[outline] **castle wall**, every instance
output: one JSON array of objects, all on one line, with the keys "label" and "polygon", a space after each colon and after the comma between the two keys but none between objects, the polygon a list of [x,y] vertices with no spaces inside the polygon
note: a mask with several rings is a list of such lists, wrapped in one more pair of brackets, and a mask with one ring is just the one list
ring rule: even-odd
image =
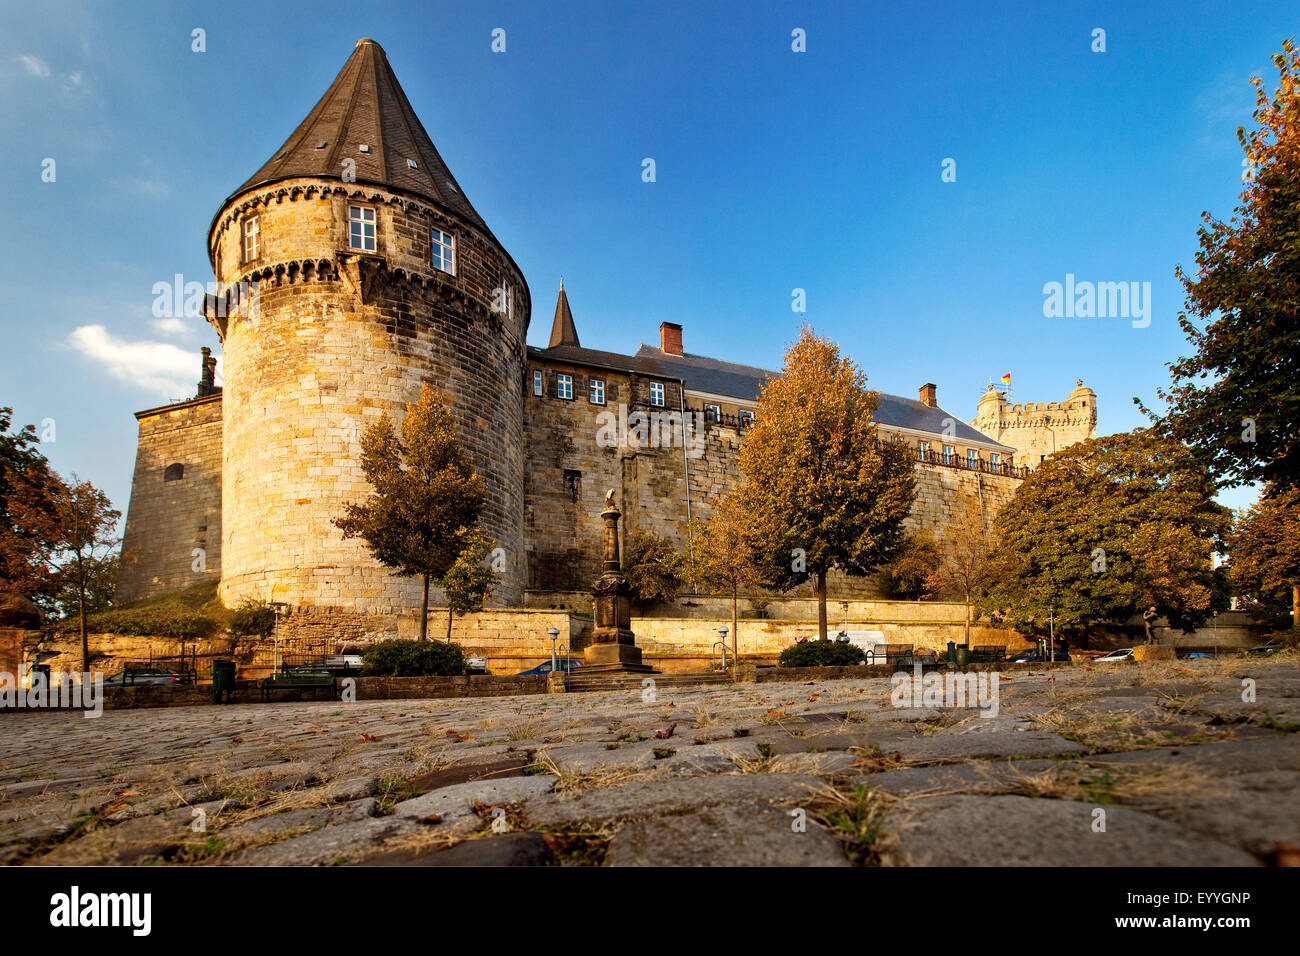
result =
[{"label": "castle wall", "polygon": [[[673,541],[685,552],[689,486],[689,516],[707,521],[714,504],[741,481],[737,458],[745,432],[730,426],[707,422],[693,435],[699,445],[684,456],[681,442],[669,447],[611,447],[600,442],[603,415],[619,416],[619,405],[630,401],[632,411],[652,411],[645,401],[649,380],[641,376],[560,363],[531,361],[530,367],[544,370],[543,396],[533,396],[530,386],[525,401],[527,464],[525,486],[526,541],[530,588],[545,590],[588,589],[600,571],[603,498],[606,489],[615,488],[624,517],[621,526],[624,543],[637,531],[647,531]],[[917,462],[917,497],[908,524],[940,533],[952,522],[961,495],[976,496],[994,516],[1011,498],[1021,478]],[[883,597],[877,580],[831,575],[827,586],[832,597]],[[555,396],[554,379],[560,373],[574,376],[574,399],[562,400]],[[592,376],[605,382],[606,406],[589,403],[587,382]],[[808,583],[793,593],[811,592]],[[669,387],[666,400],[671,401],[675,390]]]},{"label": "castle wall", "polygon": [[222,548],[222,396],[218,394],[137,414],[139,433],[136,461],[123,543],[123,560],[118,582],[117,601],[126,602],[220,577]]},{"label": "castle wall", "polygon": [[[512,605],[523,600],[523,453],[522,396],[524,337],[530,306],[524,280],[493,239],[431,207],[371,188],[363,191],[296,180],[250,194],[228,210],[215,233],[214,256],[222,282],[260,278],[256,314],[213,320],[224,327],[223,560],[221,596],[228,605],[249,598],[374,615],[419,605],[419,582],[379,566],[360,539],[345,540],[331,521],[372,492],[359,466],[360,438],[386,411],[397,426],[425,383],[451,394],[461,442],[488,491],[481,525],[506,554],[506,569],[490,601]],[[375,254],[348,250],[347,204],[364,200],[377,212],[379,245]],[[457,243],[456,276],[438,272],[429,265],[429,230],[434,225],[454,233]],[[257,214],[262,240],[257,261],[240,265],[239,223]],[[514,292],[509,316],[493,311],[494,290],[506,282]]]}]

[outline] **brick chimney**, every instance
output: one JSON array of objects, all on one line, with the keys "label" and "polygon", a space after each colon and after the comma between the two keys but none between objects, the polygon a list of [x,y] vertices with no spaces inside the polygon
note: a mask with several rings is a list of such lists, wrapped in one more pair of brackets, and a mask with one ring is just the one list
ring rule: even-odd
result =
[{"label": "brick chimney", "polygon": [[660,326],[661,350],[668,354],[683,355],[682,326],[676,323],[662,322]]},{"label": "brick chimney", "polygon": [[921,403],[929,407],[937,407],[937,388],[935,384],[931,383],[926,383],[920,387],[919,394],[919,399]]}]

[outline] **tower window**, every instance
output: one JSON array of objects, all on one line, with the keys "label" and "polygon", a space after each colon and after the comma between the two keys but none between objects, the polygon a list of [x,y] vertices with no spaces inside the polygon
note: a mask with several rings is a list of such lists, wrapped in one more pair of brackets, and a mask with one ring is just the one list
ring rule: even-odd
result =
[{"label": "tower window", "polygon": [[541,370],[534,370],[532,374],[533,380],[533,396],[543,396],[543,374]]},{"label": "tower window", "polygon": [[571,375],[565,374],[557,374],[556,392],[557,398],[569,400],[573,399],[573,379]]},{"label": "tower window", "polygon": [[444,233],[434,228],[431,232],[432,246],[432,264],[434,268],[449,274],[455,274],[454,255],[454,237],[450,234]]},{"label": "tower window", "polygon": [[182,463],[174,463],[167,466],[164,471],[164,481],[168,482],[182,479],[184,474],[184,467]]},{"label": "tower window", "polygon": [[605,405],[605,384],[603,380],[591,379],[589,383],[589,400],[591,404],[601,405]]},{"label": "tower window", "polygon": [[657,382],[652,382],[650,386],[651,405],[663,407],[664,403],[664,387],[663,383]]},{"label": "tower window", "polygon": [[255,216],[244,220],[243,239],[243,258],[245,263],[251,262],[258,259],[259,219]]},{"label": "tower window", "polygon": [[376,251],[376,228],[375,211],[372,207],[349,205],[349,242],[352,249],[364,251]]}]

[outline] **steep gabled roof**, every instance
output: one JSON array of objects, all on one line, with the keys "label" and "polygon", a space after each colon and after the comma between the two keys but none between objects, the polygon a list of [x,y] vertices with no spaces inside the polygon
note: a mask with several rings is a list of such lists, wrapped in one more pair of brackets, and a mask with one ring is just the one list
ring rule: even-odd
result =
[{"label": "steep gabled roof", "polygon": [[232,197],[252,188],[294,177],[316,177],[343,180],[345,159],[354,161],[356,182],[373,184],[415,195],[445,207],[480,227],[487,228],[481,217],[466,198],[412,108],[380,45],[371,39],[362,39],[323,96],[276,153],[233,193]]}]

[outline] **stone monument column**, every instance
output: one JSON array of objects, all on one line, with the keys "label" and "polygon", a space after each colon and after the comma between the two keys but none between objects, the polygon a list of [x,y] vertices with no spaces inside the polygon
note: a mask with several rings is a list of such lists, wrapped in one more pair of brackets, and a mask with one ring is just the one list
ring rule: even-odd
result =
[{"label": "stone monument column", "polygon": [[605,497],[602,572],[593,587],[595,622],[591,642],[584,651],[584,672],[603,671],[651,672],[652,668],[642,663],[641,650],[635,646],[635,638],[630,626],[631,587],[621,570],[618,524],[621,513],[614,502],[614,490],[610,488]]}]

